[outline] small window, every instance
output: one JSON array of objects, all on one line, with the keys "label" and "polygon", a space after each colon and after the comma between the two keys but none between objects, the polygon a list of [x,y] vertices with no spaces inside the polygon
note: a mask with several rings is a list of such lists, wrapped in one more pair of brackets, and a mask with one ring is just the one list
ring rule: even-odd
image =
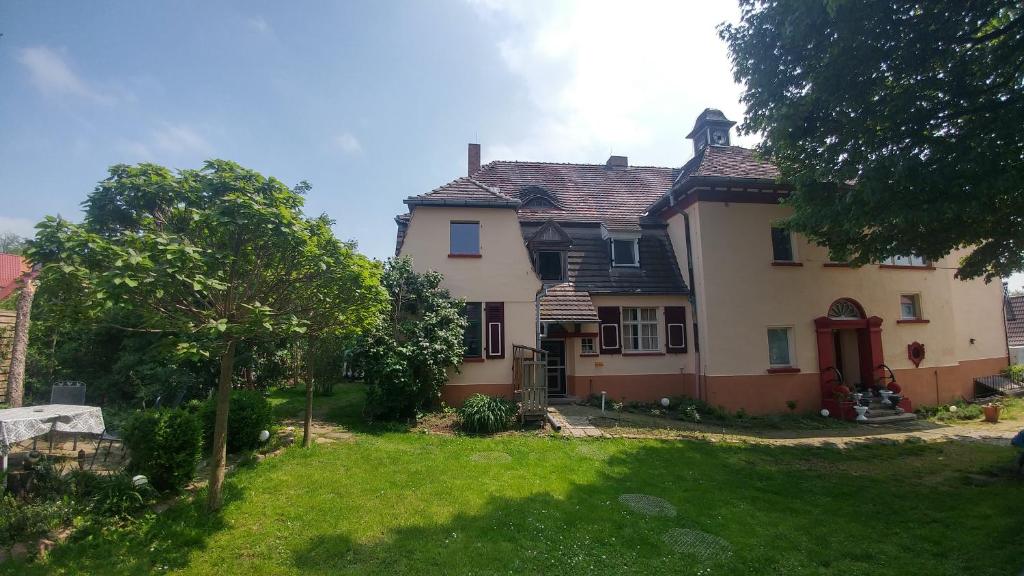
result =
[{"label": "small window", "polygon": [[541,280],[546,281],[563,281],[563,263],[562,252],[558,251],[539,251],[537,254],[537,267]]},{"label": "small window", "polygon": [[611,239],[611,257],[613,266],[630,266],[634,267],[638,266],[637,240],[633,239]]},{"label": "small window", "polygon": [[464,346],[465,348],[464,357],[471,358],[477,358],[482,357],[482,322],[481,313],[482,307],[480,302],[467,302],[464,309],[468,323],[464,335]]},{"label": "small window", "polygon": [[527,209],[553,209],[555,206],[552,201],[546,198],[536,196],[528,199],[522,204],[522,208]]},{"label": "small window", "polygon": [[480,226],[478,222],[450,222],[450,254],[455,255],[476,255],[480,254]]},{"label": "small window", "polygon": [[783,228],[773,227],[771,229],[772,238],[773,260],[779,262],[790,262],[794,261],[794,255],[792,237],[789,231]]},{"label": "small window", "polygon": [[660,350],[658,321],[656,308],[622,308],[623,346],[624,351],[631,352],[648,352]]},{"label": "small window", "polygon": [[894,256],[883,260],[881,264],[890,266],[911,267],[928,267],[932,264],[922,257],[914,255],[908,256]]},{"label": "small window", "polygon": [[792,328],[786,327],[780,327],[767,329],[769,354],[769,364],[771,368],[793,367],[793,355]]},{"label": "small window", "polygon": [[580,343],[581,355],[597,355],[595,341],[593,337],[584,337],[580,339]]},{"label": "small window", "polygon": [[900,300],[900,309],[901,319],[906,320],[914,320],[921,319],[920,299],[918,294],[913,294],[909,295],[901,295]]}]

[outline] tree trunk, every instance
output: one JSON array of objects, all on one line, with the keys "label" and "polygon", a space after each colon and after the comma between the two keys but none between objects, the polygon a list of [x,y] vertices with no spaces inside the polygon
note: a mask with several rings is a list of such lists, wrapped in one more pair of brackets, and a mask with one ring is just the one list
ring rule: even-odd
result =
[{"label": "tree trunk", "polygon": [[304,448],[308,447],[311,442],[311,431],[313,400],[313,381],[311,375],[307,373],[306,384],[306,400],[304,422],[304,432],[302,446]]},{"label": "tree trunk", "polygon": [[207,509],[212,512],[218,510],[223,505],[222,492],[226,469],[226,446],[228,417],[236,342],[234,338],[230,338],[220,358],[220,371],[216,403],[215,421],[208,492]]},{"label": "tree trunk", "polygon": [[14,329],[13,344],[8,378],[7,395],[7,401],[11,407],[19,407],[23,405],[25,368],[29,333],[31,308],[35,290],[34,283],[31,278],[26,276],[23,287],[17,301],[16,310],[16,320]]}]

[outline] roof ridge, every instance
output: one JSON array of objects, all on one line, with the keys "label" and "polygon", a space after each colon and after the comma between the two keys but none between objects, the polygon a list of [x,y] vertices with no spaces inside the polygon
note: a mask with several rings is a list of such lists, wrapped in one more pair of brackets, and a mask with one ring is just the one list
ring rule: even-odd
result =
[{"label": "roof ridge", "polygon": [[[585,163],[563,162],[538,161],[522,160],[492,160],[483,166],[477,174],[488,167],[497,164],[533,164],[559,166],[590,167],[606,169],[606,165],[602,163]],[[665,170],[675,170],[678,169],[670,166],[640,165],[630,165],[626,168],[643,168]],[[614,171],[622,171],[620,168]]]}]

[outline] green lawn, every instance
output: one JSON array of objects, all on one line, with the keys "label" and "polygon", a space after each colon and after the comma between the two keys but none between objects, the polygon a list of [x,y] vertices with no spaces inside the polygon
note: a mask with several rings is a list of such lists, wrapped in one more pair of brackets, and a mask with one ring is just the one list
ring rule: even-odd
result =
[{"label": "green lawn", "polygon": [[[511,435],[494,438],[448,437],[362,428],[352,442],[297,449],[236,473],[228,484],[227,506],[221,517],[206,517],[198,504],[184,504],[125,529],[84,530],[43,563],[6,569],[18,574],[144,574],[155,572],[220,575],[419,574],[879,574],[1018,574],[1024,567],[1024,482],[1009,475],[1012,448],[973,444],[868,446],[847,450],[712,444],[686,441],[579,440],[533,435]],[[663,535],[677,529],[699,530],[724,539],[732,553],[722,559],[704,559],[671,549]],[[350,424],[358,420],[362,391],[349,385],[329,399],[318,399],[326,417]],[[678,510],[676,517],[646,517],[618,502],[623,493],[663,497]],[[292,392],[275,396],[277,414],[289,417],[300,404]]]}]

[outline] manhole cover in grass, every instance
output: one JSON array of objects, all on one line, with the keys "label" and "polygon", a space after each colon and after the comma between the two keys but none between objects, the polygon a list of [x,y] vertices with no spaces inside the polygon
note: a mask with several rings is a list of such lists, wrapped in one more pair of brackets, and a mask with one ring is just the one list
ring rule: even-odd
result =
[{"label": "manhole cover in grass", "polygon": [[624,494],[619,497],[620,502],[632,510],[650,516],[661,516],[674,517],[676,514],[676,509],[672,504],[665,500],[657,497],[641,494]]},{"label": "manhole cover in grass", "polygon": [[700,562],[709,562],[721,560],[731,555],[731,545],[725,540],[719,537],[705,532],[688,529],[681,529],[675,528],[665,533],[663,539],[674,551],[694,555]]},{"label": "manhole cover in grass", "polygon": [[498,463],[511,461],[511,456],[503,452],[479,452],[472,455],[471,459],[478,462]]}]

